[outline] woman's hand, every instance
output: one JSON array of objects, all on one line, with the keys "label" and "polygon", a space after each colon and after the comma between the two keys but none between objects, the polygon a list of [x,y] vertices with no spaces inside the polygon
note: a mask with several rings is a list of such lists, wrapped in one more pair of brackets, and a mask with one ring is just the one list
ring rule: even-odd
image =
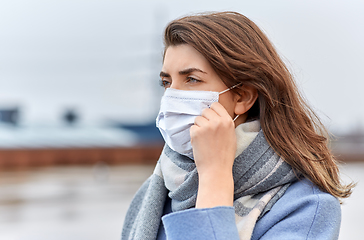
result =
[{"label": "woman's hand", "polygon": [[231,117],[225,109],[219,102],[214,102],[210,108],[203,111],[201,116],[196,117],[195,124],[190,128],[191,142],[193,149],[194,158],[199,176],[199,187],[196,205],[197,208],[202,208],[220,206],[232,206],[233,202],[233,198],[234,184],[232,174],[232,170],[236,149],[236,144],[235,125]]}]

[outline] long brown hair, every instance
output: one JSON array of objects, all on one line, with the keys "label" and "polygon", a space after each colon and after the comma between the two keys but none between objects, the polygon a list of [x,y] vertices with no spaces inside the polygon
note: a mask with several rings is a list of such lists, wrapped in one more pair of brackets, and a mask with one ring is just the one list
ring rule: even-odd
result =
[{"label": "long brown hair", "polygon": [[165,50],[170,46],[175,46],[181,44],[187,44],[193,47],[203,55],[228,87],[241,83],[247,86],[251,86],[257,89],[259,96],[255,104],[248,112],[249,117],[256,117],[260,119],[262,130],[267,140],[276,152],[297,171],[309,179],[321,189],[339,198],[345,198],[350,196],[353,184],[343,185],[340,180],[338,168],[334,157],[328,147],[328,133],[317,116],[306,103],[300,94],[292,76],[266,35],[248,18],[236,12],[218,12],[193,15],[174,20],[166,27],[164,36]]}]

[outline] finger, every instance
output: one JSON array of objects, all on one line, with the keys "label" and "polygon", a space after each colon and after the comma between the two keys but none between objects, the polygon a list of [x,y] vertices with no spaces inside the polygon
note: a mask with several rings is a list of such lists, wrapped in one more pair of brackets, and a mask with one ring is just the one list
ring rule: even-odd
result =
[{"label": "finger", "polygon": [[226,118],[224,117],[228,118],[227,117],[231,118],[231,117],[225,108],[218,102],[215,102],[211,104],[210,109],[215,111],[217,115],[219,115],[221,117]]},{"label": "finger", "polygon": [[191,144],[193,143],[194,139],[196,139],[197,136],[202,135],[200,134],[201,130],[201,126],[200,128],[199,126],[195,124],[190,127],[190,132]]},{"label": "finger", "polygon": [[201,116],[197,116],[195,119],[194,124],[200,127],[202,127],[202,126],[207,124],[208,123],[208,119],[204,118],[206,117]]},{"label": "finger", "polygon": [[201,114],[201,116],[207,119],[207,120],[211,120],[217,117],[219,117],[219,116],[215,111],[215,110],[208,108],[207,108],[203,110]]}]

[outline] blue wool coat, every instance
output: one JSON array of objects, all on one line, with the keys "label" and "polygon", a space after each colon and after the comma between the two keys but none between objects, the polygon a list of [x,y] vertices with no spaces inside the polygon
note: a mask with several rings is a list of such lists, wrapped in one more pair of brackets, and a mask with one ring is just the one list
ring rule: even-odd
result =
[{"label": "blue wool coat", "polygon": [[[327,193],[323,192],[308,180],[304,179],[294,183],[289,187],[285,193],[261,219],[257,222],[253,232],[251,240],[280,240],[285,239],[304,240],[329,240],[338,239],[341,220],[341,208],[338,199]],[[163,224],[161,224],[158,235],[158,240],[184,240],[188,239],[201,240],[219,240],[223,239],[232,240],[239,239],[237,228],[235,224],[235,215],[233,207],[220,207],[201,209],[190,209],[173,213],[172,214],[167,200],[165,211],[167,214],[162,218]]]}]

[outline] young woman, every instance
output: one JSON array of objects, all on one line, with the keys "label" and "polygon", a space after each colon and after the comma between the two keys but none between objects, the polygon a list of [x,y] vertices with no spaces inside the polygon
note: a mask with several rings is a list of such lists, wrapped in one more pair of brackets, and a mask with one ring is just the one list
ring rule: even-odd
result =
[{"label": "young woman", "polygon": [[166,143],[153,174],[140,188],[131,204],[125,219],[122,235],[122,239],[271,239],[338,239],[341,216],[339,199],[349,197],[352,185],[341,185],[337,164],[328,147],[324,128],[317,117],[302,99],[291,75],[268,39],[254,23],[235,11],[188,16],[171,22],[166,28],[164,37],[165,49],[162,70],[160,74],[162,86],[166,89],[161,101],[161,108],[156,121]]}]

